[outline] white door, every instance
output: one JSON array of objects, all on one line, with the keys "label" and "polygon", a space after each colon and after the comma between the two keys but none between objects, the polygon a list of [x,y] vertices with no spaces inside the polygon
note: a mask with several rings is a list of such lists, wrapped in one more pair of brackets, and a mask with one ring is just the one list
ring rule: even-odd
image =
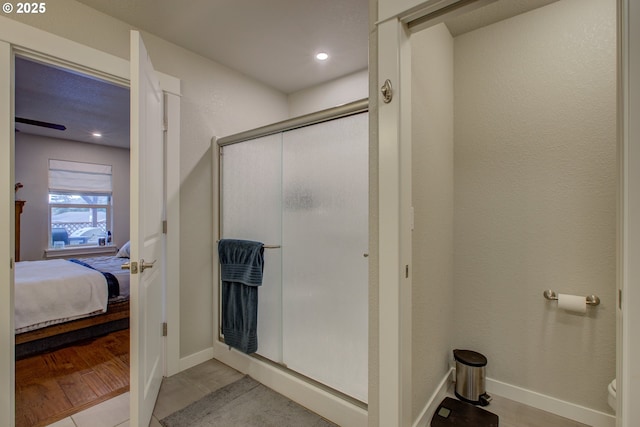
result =
[{"label": "white door", "polygon": [[131,284],[130,320],[131,332],[130,426],[148,426],[160,387],[163,369],[163,339],[162,335],[164,278],[164,250],[165,240],[162,224],[164,211],[163,186],[164,155],[163,140],[163,94],[139,32],[132,30],[131,35],[131,205],[130,228],[131,254],[130,262]]},{"label": "white door", "polygon": [[0,425],[7,426],[13,426],[15,421],[14,400],[14,338],[13,307],[13,275],[14,247],[13,242],[14,214],[13,165],[14,159],[12,135],[14,131],[13,110],[13,57],[10,44],[0,41],[0,127],[2,131],[0,138],[0,193],[0,267]]}]

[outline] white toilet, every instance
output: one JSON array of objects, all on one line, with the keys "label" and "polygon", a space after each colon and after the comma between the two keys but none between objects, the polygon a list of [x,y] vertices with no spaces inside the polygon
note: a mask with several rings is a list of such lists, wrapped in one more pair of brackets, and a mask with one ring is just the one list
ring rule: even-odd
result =
[{"label": "white toilet", "polygon": [[615,413],[617,407],[616,400],[616,379],[613,379],[609,385],[608,386],[608,402],[609,406],[614,410]]}]

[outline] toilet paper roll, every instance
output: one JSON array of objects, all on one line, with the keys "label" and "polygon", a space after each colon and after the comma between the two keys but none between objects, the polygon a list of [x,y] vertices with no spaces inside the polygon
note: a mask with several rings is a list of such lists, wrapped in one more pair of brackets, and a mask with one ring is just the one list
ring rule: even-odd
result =
[{"label": "toilet paper roll", "polygon": [[577,313],[586,313],[586,297],[582,296],[563,294],[558,294],[558,307],[567,311]]}]

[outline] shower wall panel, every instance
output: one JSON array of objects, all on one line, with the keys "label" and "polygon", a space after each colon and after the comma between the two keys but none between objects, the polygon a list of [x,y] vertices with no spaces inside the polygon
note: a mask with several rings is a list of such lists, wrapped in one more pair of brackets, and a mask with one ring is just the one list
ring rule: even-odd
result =
[{"label": "shower wall panel", "polygon": [[367,402],[368,284],[368,267],[366,255],[368,248],[368,115],[364,113],[286,132],[283,137],[283,359],[288,367],[363,401]]},{"label": "shower wall panel", "polygon": [[281,249],[265,249],[265,273],[258,299],[258,354],[361,401],[367,402],[368,373],[368,113],[355,115],[223,147],[222,156],[222,237],[262,241],[266,244],[281,245]]},{"label": "shower wall panel", "polygon": [[[230,145],[222,148],[222,238],[242,239],[260,241],[269,245],[281,245],[281,203],[282,138],[280,134],[255,139],[241,144]],[[281,269],[282,261],[281,249],[264,249],[265,262],[263,285],[259,288],[258,309],[258,338],[259,354],[277,362],[282,362],[282,273]]]}]

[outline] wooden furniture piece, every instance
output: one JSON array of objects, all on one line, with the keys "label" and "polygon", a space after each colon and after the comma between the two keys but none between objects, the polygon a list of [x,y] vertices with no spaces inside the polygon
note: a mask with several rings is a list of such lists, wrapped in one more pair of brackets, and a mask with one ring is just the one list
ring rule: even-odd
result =
[{"label": "wooden furniture piece", "polygon": [[[91,339],[116,331],[129,328],[129,272],[121,269],[121,265],[129,259],[107,256],[105,257],[85,258],[71,262],[60,260],[46,260],[29,263],[25,262],[17,263],[15,270],[15,281],[17,290],[24,283],[45,287],[56,292],[48,293],[42,291],[34,293],[16,292],[15,301],[16,312],[22,306],[22,326],[16,326],[19,332],[15,336],[15,355],[17,360],[84,340]],[[109,298],[106,312],[53,324],[93,310],[98,311],[95,304],[85,307],[85,311],[60,313],[55,310],[48,312],[49,316],[33,318],[24,319],[25,313],[38,312],[37,308],[33,311],[33,307],[53,307],[72,300],[77,304],[82,304],[81,300],[73,299],[73,295],[68,295],[61,291],[56,291],[60,282],[69,282],[75,279],[76,286],[93,288],[91,283],[81,280],[77,269],[84,270],[91,276],[97,271],[105,275],[105,284],[109,290]],[[30,323],[32,327],[50,325],[21,333]],[[64,266],[60,268],[60,264],[68,264],[68,268]],[[55,270],[55,275],[46,274]],[[45,294],[47,298],[40,298]],[[33,277],[39,279],[34,281]]]},{"label": "wooden furniture piece", "polygon": [[128,329],[129,325],[129,300],[108,303],[107,313],[62,323],[31,331],[17,334],[15,338],[17,360],[67,345],[119,330]]},{"label": "wooden furniture piece", "polygon": [[23,209],[25,202],[24,200],[15,200],[15,262],[20,261],[20,231],[21,227],[20,224],[20,220]]}]

